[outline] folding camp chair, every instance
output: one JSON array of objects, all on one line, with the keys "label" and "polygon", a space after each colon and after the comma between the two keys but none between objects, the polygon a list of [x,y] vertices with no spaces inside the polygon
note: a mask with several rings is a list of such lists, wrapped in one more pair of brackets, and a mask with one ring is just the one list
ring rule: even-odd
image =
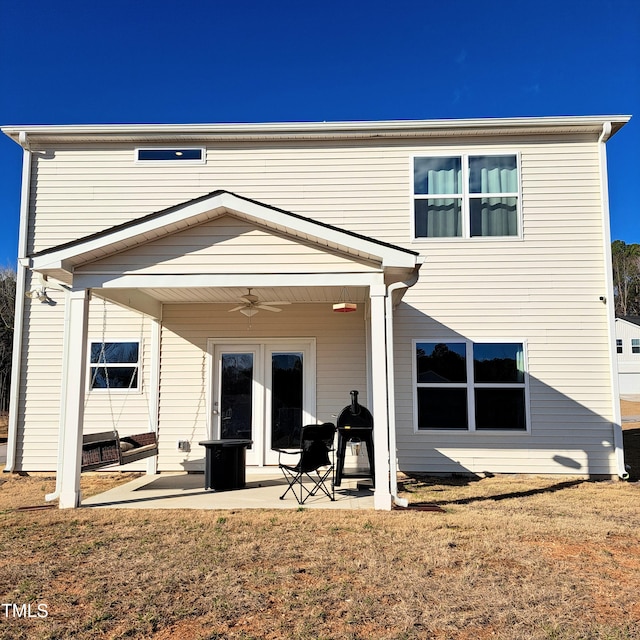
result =
[{"label": "folding camp chair", "polygon": [[[296,450],[275,449],[279,454],[279,465],[289,486],[280,499],[284,499],[290,490],[300,505],[304,504],[307,499],[321,491],[331,500],[335,500],[334,487],[334,472],[335,466],[333,446],[336,428],[331,422],[318,425],[307,425],[302,427],[301,433],[300,448]],[[294,455],[299,457],[295,464],[286,464],[281,461],[283,455]],[[311,487],[304,485],[304,479],[311,483]],[[331,483],[330,488],[326,485],[329,480]]]}]

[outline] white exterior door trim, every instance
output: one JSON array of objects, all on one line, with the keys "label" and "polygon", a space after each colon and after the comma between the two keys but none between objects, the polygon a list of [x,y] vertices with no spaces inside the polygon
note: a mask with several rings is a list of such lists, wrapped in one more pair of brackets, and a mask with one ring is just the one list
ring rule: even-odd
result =
[{"label": "white exterior door trim", "polygon": [[316,422],[316,339],[311,337],[295,338],[267,338],[257,337],[250,340],[246,338],[208,338],[207,343],[207,438],[216,439],[220,437],[220,423],[215,404],[220,375],[218,368],[219,354],[223,348],[254,354],[253,434],[254,443],[252,449],[247,451],[247,464],[260,466],[277,464],[277,455],[273,455],[270,448],[271,432],[271,354],[285,352],[303,352],[303,424]]}]

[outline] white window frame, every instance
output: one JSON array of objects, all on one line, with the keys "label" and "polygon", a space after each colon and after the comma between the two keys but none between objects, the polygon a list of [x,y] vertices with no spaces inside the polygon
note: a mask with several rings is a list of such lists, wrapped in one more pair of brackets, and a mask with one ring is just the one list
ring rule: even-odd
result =
[{"label": "white window frame", "polygon": [[[134,163],[138,165],[156,166],[169,165],[179,166],[188,165],[204,165],[206,162],[206,150],[204,147],[176,146],[159,146],[155,147],[137,147],[134,152]],[[171,152],[184,151],[200,151],[201,155],[200,159],[188,159],[183,160],[171,159],[139,160],[139,151],[167,151]]]},{"label": "white window frame", "polygon": [[631,353],[634,354],[640,354],[640,339],[638,338],[632,338],[631,341]]},{"label": "white window frame", "polygon": [[[427,434],[431,436],[435,434],[466,434],[495,435],[499,434],[512,436],[527,435],[531,433],[531,421],[529,379],[528,344],[526,339],[508,338],[486,338],[472,339],[437,337],[412,339],[412,384],[413,406],[413,434]],[[467,408],[468,424],[467,429],[420,429],[418,423],[418,388],[465,388],[467,392]],[[475,399],[475,389],[487,389],[500,388],[511,388],[524,389],[525,415],[525,429],[509,429],[505,428],[485,429],[476,430]],[[524,361],[524,383],[476,383],[474,379],[473,356],[473,348],[474,344],[515,344],[522,345]],[[417,364],[416,351],[418,343],[436,343],[465,344],[466,369],[467,381],[463,383],[418,383],[417,378]]]},{"label": "white window frame", "polygon": [[[89,338],[87,349],[87,377],[86,388],[88,393],[107,394],[142,394],[143,390],[143,350],[144,346],[143,341],[139,338],[101,338]],[[135,387],[121,388],[92,388],[92,369],[94,366],[111,368],[118,367],[137,367],[137,383]],[[91,363],[91,348],[92,344],[101,344],[103,343],[134,343],[138,344],[138,363]]]},{"label": "white window frame", "polygon": [[[521,152],[512,150],[500,150],[482,151],[480,148],[462,151],[449,151],[439,150],[427,153],[415,153],[410,157],[411,211],[411,222],[410,227],[412,243],[425,242],[449,242],[472,241],[476,242],[497,241],[511,241],[523,239],[522,203],[522,185]],[[471,236],[470,200],[483,197],[515,197],[517,201],[516,205],[518,234],[510,236]],[[469,158],[479,156],[515,156],[516,160],[518,187],[517,192],[484,194],[479,192],[471,194],[469,184]],[[444,237],[438,237],[416,236],[415,217],[415,200],[436,199],[448,199],[459,198],[462,202],[462,224],[463,232],[462,236]],[[461,158],[462,174],[462,192],[458,194],[416,194],[414,181],[415,175],[415,160],[421,158],[444,158]]]}]

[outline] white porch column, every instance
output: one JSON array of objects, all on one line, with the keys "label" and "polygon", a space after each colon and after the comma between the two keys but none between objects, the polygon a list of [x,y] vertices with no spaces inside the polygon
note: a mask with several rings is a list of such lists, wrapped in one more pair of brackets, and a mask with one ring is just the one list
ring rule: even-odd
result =
[{"label": "white porch column", "polygon": [[66,299],[65,318],[65,334],[63,352],[62,388],[60,418],[61,422],[59,446],[61,463],[58,472],[62,476],[58,480],[60,489],[59,508],[74,508],[80,506],[80,481],[85,392],[88,310],[89,306],[89,289],[68,292]]},{"label": "white porch column", "polygon": [[389,476],[390,471],[389,458],[388,417],[388,398],[385,317],[385,303],[387,292],[385,284],[370,286],[371,310],[371,378],[372,398],[371,403],[374,422],[373,438],[374,442],[375,480],[374,505],[375,509],[384,510],[391,510],[391,498]]}]

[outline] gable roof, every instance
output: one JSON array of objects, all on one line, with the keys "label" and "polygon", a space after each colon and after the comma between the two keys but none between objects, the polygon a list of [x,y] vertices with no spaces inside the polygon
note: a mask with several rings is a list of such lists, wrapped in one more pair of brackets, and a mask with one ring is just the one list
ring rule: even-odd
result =
[{"label": "gable roof", "polygon": [[31,266],[36,270],[61,269],[70,273],[79,265],[86,264],[169,235],[227,214],[231,214],[287,235],[360,258],[379,261],[383,267],[413,268],[422,261],[417,252],[375,239],[269,205],[223,190],[217,190],[205,195],[78,239],[30,255]]},{"label": "gable roof", "polygon": [[615,319],[618,320],[622,320],[629,323],[639,326],[640,326],[640,316],[619,316]]}]

